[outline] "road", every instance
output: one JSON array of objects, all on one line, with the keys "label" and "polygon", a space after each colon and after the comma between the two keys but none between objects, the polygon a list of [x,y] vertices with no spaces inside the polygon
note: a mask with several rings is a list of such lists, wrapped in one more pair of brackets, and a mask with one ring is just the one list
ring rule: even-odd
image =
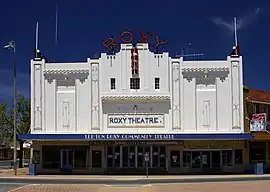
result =
[{"label": "road", "polygon": [[13,189],[15,189],[19,187],[25,186],[25,184],[15,183],[0,183],[0,192],[7,192]]},{"label": "road", "polygon": [[218,182],[237,182],[260,181],[270,181],[270,175],[259,175],[257,176],[216,176],[212,177],[208,176],[204,176],[196,177],[198,176],[190,177],[181,176],[177,177],[173,177],[165,176],[161,178],[154,178],[156,177],[150,178],[146,178],[139,177],[141,178],[131,177],[130,178],[120,177],[118,178],[117,176],[113,177],[89,177],[63,176],[53,176],[49,177],[45,176],[45,177],[41,176],[25,177],[0,177],[0,183],[17,184],[94,184],[117,185],[134,185],[138,184],[143,185],[152,184],[181,183],[185,183]]},{"label": "road", "polygon": [[[132,186],[113,186],[89,184],[79,185],[70,184],[62,185],[43,184],[41,185],[27,185],[23,187],[11,190],[13,192],[34,192],[38,191],[47,192],[71,192],[75,191],[86,192],[127,192],[125,191],[134,192],[162,192],[166,191],[185,192],[216,192],[217,190],[220,192],[229,192],[227,191],[236,192],[252,192],[256,191],[263,192],[268,192],[270,187],[270,181],[251,181],[245,182],[241,182],[219,182],[195,183],[191,183],[169,184],[171,183],[165,184],[142,185]],[[10,190],[7,186],[6,189],[1,191],[6,191]]]}]

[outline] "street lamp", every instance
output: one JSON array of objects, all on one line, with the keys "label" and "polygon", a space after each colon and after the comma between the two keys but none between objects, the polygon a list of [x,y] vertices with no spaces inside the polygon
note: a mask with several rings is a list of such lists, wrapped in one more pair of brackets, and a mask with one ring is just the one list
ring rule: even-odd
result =
[{"label": "street lamp", "polygon": [[13,51],[13,81],[14,85],[13,90],[14,88],[13,93],[14,94],[13,97],[14,97],[13,104],[14,105],[13,112],[13,122],[14,126],[13,131],[14,131],[13,135],[14,155],[13,160],[14,172],[16,176],[17,174],[17,132],[16,109],[17,102],[16,99],[17,94],[16,93],[16,71],[15,48],[15,42],[13,41],[9,41],[8,45],[4,46],[5,49],[8,49]]}]

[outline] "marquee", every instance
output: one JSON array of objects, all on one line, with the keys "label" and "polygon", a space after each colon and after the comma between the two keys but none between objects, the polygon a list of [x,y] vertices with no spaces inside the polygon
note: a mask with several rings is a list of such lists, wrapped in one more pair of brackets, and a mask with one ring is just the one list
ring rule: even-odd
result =
[{"label": "marquee", "polygon": [[191,140],[245,140],[252,139],[252,134],[248,133],[244,133],[236,134],[238,133],[228,134],[213,134],[209,133],[207,134],[26,134],[20,135],[18,136],[18,140],[78,140],[101,141],[137,141],[139,140],[144,141],[170,141]]}]

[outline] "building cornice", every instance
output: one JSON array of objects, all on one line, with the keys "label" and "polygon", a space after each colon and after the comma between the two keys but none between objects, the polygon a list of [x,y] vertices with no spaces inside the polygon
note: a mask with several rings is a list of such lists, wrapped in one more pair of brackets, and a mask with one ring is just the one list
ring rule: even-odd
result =
[{"label": "building cornice", "polygon": [[56,74],[55,75],[59,74],[63,75],[68,74],[89,74],[89,69],[46,69],[42,72],[46,75],[52,75]]},{"label": "building cornice", "polygon": [[150,100],[152,101],[157,100],[155,101],[164,100],[170,100],[170,96],[169,95],[165,96],[166,95],[162,96],[147,96],[139,95],[141,96],[132,95],[128,95],[124,96],[126,95],[112,96],[112,95],[110,96],[102,96],[101,98],[102,100],[117,101],[126,100],[124,101],[129,100]]},{"label": "building cornice", "polygon": [[182,70],[184,72],[220,72],[229,71],[229,67],[183,67]]}]

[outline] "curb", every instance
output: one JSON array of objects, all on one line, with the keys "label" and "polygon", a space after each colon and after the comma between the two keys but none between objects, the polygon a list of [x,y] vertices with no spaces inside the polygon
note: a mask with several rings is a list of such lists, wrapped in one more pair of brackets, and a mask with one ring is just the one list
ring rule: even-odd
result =
[{"label": "curb", "polygon": [[139,184],[137,183],[144,184],[155,184],[176,183],[191,183],[212,182],[231,182],[252,181],[263,181],[270,180],[270,176],[262,176],[260,177],[231,177],[209,178],[198,178],[166,179],[151,179],[151,178],[127,180],[123,179],[122,180],[118,179],[72,179],[67,178],[63,179],[55,178],[50,179],[38,178],[0,178],[0,182],[10,183],[14,183],[14,182],[18,183],[35,184],[101,184],[105,185],[126,184]]}]

